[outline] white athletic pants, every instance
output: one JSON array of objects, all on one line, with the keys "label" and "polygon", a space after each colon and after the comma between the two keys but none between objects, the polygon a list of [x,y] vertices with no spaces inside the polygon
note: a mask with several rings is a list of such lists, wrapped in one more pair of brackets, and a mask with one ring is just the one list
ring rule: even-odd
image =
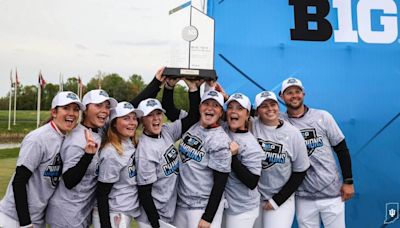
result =
[{"label": "white athletic pants", "polygon": [[298,197],[296,197],[296,215],[299,228],[320,228],[321,219],[325,228],[345,228],[345,207],[344,203],[341,199],[341,197],[325,199],[315,200],[310,200]]},{"label": "white athletic pants", "polygon": [[[110,213],[110,217],[111,227],[114,228],[130,228],[131,217],[122,213]],[[92,223],[94,228],[101,228],[99,213],[96,207],[93,211],[92,216]]]},{"label": "white athletic pants", "polygon": [[235,215],[231,215],[226,213],[224,213],[222,225],[223,228],[236,228],[234,227],[243,228],[252,228],[255,222],[255,221],[259,214],[259,208],[257,207],[252,210],[239,214]]},{"label": "white athletic pants", "polygon": [[[175,215],[174,225],[178,228],[197,228],[203,214],[205,210],[201,209],[197,209],[191,210],[185,208],[177,207]],[[218,209],[213,220],[211,224],[211,228],[221,228],[222,219],[225,201],[225,199],[221,199]]]},{"label": "white athletic pants", "polygon": [[280,207],[274,210],[264,210],[263,207],[265,204],[265,202],[261,202],[260,205],[260,212],[258,217],[255,222],[254,228],[291,228],[294,219],[295,209],[295,199],[293,194],[292,196],[287,199]]}]

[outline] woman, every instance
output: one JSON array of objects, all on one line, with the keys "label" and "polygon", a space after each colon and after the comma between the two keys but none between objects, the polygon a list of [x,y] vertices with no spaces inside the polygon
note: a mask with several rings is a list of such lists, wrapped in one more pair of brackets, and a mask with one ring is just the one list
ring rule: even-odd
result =
[{"label": "woman", "polygon": [[275,94],[270,91],[264,91],[256,95],[255,101],[257,117],[252,120],[252,132],[257,139],[266,156],[262,163],[262,168],[261,177],[258,186],[261,196],[260,213],[255,225],[256,228],[273,228],[277,227],[284,228],[289,228],[292,226],[295,210],[294,193],[303,180],[306,172],[310,165],[304,140],[299,130],[279,118],[279,105]]},{"label": "woman", "polygon": [[[221,227],[224,200],[222,199],[224,190],[230,170],[231,159],[230,144],[231,140],[220,125],[220,120],[223,115],[223,98],[221,94],[214,89],[205,93],[202,98],[199,108],[200,116],[200,121],[194,125],[183,135],[182,140],[179,146],[179,151],[182,162],[180,166],[180,172],[178,188],[178,195],[177,210],[174,223],[178,228],[207,227]],[[172,118],[178,118],[179,112],[173,106],[166,109],[174,111],[175,115],[166,115]],[[166,104],[171,102],[172,98],[163,98]]]},{"label": "woman", "polygon": [[239,150],[233,151],[232,161],[231,165],[232,171],[229,176],[225,191],[225,195],[228,207],[224,210],[224,219],[225,227],[229,228],[231,227],[252,228],[259,213],[260,195],[256,187],[261,174],[261,169],[262,151],[258,144],[256,139],[249,131],[249,122],[251,107],[249,98],[243,94],[239,93],[232,94],[226,103],[226,110],[227,132],[231,139],[238,144]]},{"label": "woman", "polygon": [[143,113],[141,120],[143,124],[143,132],[139,140],[136,159],[137,164],[137,178],[140,202],[143,210],[141,214],[137,220],[140,228],[156,227],[160,227],[160,223],[171,223],[175,214],[176,196],[176,186],[179,169],[179,159],[177,151],[174,144],[189,127],[197,121],[199,115],[197,109],[200,99],[198,87],[195,82],[185,80],[189,88],[190,111],[188,115],[184,118],[169,124],[163,124],[163,112],[165,112],[158,100],[154,99],[147,99],[141,102],[138,107]]},{"label": "woman", "polygon": [[53,194],[59,182],[62,168],[62,162],[60,156],[60,148],[62,147],[65,137],[76,125],[79,118],[79,111],[85,109],[77,95],[72,92],[67,91],[59,93],[53,98],[51,108],[51,117],[48,123],[29,133],[23,140],[21,144],[19,156],[17,162],[16,172],[8,187],[7,192],[0,204],[0,227],[45,227],[45,212],[49,199]]},{"label": "woman", "polygon": [[49,203],[46,216],[47,223],[52,227],[88,227],[91,223],[91,213],[95,203],[95,194],[98,172],[98,165],[99,157],[97,152],[98,148],[101,143],[101,129],[105,124],[110,113],[110,109],[116,107],[117,101],[109,96],[104,90],[97,89],[89,91],[83,98],[83,104],[87,107],[83,114],[82,121],[71,133],[66,139],[61,150],[61,158],[64,164],[62,172],[61,184],[55,192]]},{"label": "woman", "polygon": [[[92,211],[95,206],[95,193],[97,181],[99,157],[97,151],[101,142],[102,134],[102,129],[105,125],[111,109],[117,107],[117,101],[109,96],[104,90],[99,89],[90,91],[83,97],[83,103],[86,107],[81,123],[66,139],[63,147],[61,150],[61,157],[64,163],[62,178],[60,185],[51,199],[47,210],[46,219],[47,223],[54,227],[87,227],[91,224],[92,216]],[[153,95],[158,93],[161,84],[165,77],[162,76],[163,69],[158,70],[154,79],[131,103],[134,105],[146,95]]]},{"label": "woman", "polygon": [[120,102],[115,109],[111,110],[109,126],[107,130],[107,136],[103,147],[100,151],[100,161],[97,191],[98,214],[100,217],[101,227],[130,227],[131,218],[137,218],[140,213],[137,189],[135,161],[135,153],[136,149],[135,136],[136,129],[138,125],[138,119],[144,114],[139,110],[135,109],[131,103],[125,102]]}]

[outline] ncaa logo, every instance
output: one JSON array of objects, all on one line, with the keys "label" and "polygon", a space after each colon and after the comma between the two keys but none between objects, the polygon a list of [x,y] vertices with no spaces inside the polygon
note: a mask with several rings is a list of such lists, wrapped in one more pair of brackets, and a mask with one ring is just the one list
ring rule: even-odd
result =
[{"label": "ncaa logo", "polygon": [[153,99],[149,100],[148,100],[146,104],[146,106],[151,107],[153,107],[157,105],[157,102]]},{"label": "ncaa logo", "polygon": [[72,100],[78,100],[77,96],[73,93],[68,93],[66,97]]},{"label": "ncaa logo", "polygon": [[332,6],[337,14],[337,29],[333,31],[332,23],[326,18],[331,11],[331,6],[328,0],[289,0],[289,5],[293,6],[294,12],[294,28],[290,30],[291,40],[314,41],[325,41],[331,38],[333,33],[334,42],[345,42],[358,43],[359,38],[366,43],[390,44],[396,41],[398,37],[398,25],[397,6],[395,0],[332,0]]}]

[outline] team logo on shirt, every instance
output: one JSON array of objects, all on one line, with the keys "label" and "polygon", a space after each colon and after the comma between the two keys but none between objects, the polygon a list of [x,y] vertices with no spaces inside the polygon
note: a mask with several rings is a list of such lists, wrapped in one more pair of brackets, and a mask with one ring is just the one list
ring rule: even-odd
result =
[{"label": "team logo on shirt", "polygon": [[315,149],[323,146],[323,141],[322,136],[317,136],[317,134],[315,128],[311,128],[307,129],[302,129],[300,130],[304,138],[308,153],[308,156],[311,156]]},{"label": "team logo on shirt", "polygon": [[171,145],[166,151],[163,156],[164,156],[164,158],[167,163],[163,165],[162,166],[163,171],[165,176],[168,176],[172,174],[178,174],[179,172],[179,165],[178,152],[174,145]]},{"label": "team logo on shirt", "polygon": [[205,154],[205,152],[201,150],[202,148],[202,143],[201,139],[195,136],[194,136],[187,132],[183,137],[183,139],[179,146],[179,150],[181,157],[182,162],[184,163],[192,159],[197,162],[201,162]]},{"label": "team logo on shirt", "polygon": [[100,164],[98,161],[96,164],[95,175],[98,176],[99,174],[99,170]]},{"label": "team logo on shirt", "polygon": [[132,155],[129,160],[128,173],[129,178],[132,178],[136,176],[137,174],[135,163],[135,154],[132,154]]},{"label": "team logo on shirt", "polygon": [[286,160],[287,154],[286,152],[283,152],[283,145],[281,144],[270,141],[266,141],[259,138],[258,137],[258,141],[266,156],[265,160],[262,161],[262,168],[265,169],[269,168],[275,164],[284,164]]},{"label": "team logo on shirt", "polygon": [[62,171],[63,162],[62,164],[62,162],[60,153],[57,153],[53,160],[52,164],[47,166],[47,167],[45,170],[43,175],[50,178],[52,186],[54,186],[54,187],[58,185]]}]

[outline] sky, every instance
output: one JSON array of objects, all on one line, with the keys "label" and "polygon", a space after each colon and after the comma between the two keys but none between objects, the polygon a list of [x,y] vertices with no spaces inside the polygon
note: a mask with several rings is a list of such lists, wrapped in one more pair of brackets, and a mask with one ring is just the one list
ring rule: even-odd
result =
[{"label": "sky", "polygon": [[[85,84],[100,71],[104,73],[117,73],[126,79],[134,73],[142,76],[145,82],[150,82],[158,68],[167,64],[169,55],[168,36],[168,11],[188,0],[119,0],[115,1],[107,0],[70,0],[66,1],[54,0],[0,0],[0,72],[1,76],[0,91],[0,97],[5,96],[10,88],[10,70],[14,75],[17,68],[19,80],[23,85],[36,85],[40,70],[45,80],[55,84],[59,84],[59,74],[63,75],[64,80],[70,77],[80,76]],[[193,6],[200,7],[204,4],[202,0],[192,1]]]}]

